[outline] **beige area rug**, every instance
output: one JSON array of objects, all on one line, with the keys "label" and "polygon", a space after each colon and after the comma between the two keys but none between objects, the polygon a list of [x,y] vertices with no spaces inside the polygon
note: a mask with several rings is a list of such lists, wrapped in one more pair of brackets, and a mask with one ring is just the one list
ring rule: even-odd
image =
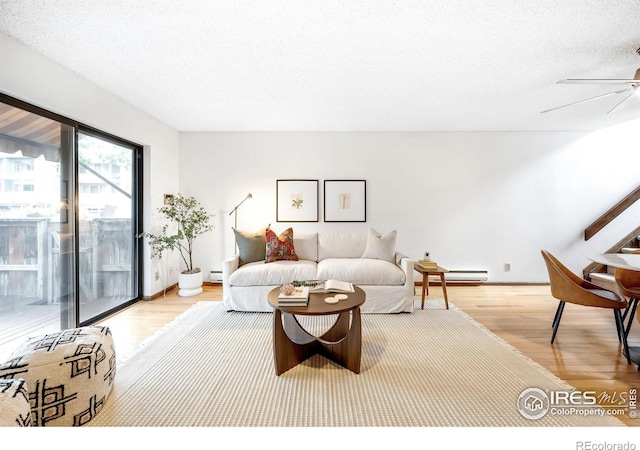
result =
[{"label": "beige area rug", "polygon": [[[100,414],[91,422],[91,426],[130,426],[295,427],[409,427],[492,426],[496,427],[527,426],[565,427],[582,426],[621,426],[616,418],[547,415],[537,420],[524,419],[517,410],[517,399],[523,390],[534,387],[544,390],[570,390],[570,386],[524,356],[454,307],[448,311],[438,302],[430,301],[425,310],[417,309],[413,314],[363,315],[363,348],[361,374],[355,374],[319,356],[315,356],[278,377],[275,373],[272,352],[272,313],[226,312],[218,302],[204,302],[195,305],[155,336],[118,369],[114,388]],[[329,325],[319,322],[306,324],[316,332]]]}]

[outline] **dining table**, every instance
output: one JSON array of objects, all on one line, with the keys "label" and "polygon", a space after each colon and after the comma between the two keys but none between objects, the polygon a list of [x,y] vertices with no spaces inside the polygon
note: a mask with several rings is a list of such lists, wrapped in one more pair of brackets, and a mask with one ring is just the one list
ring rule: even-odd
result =
[{"label": "dining table", "polygon": [[591,261],[608,266],[616,268],[621,268],[631,270],[640,271],[640,254],[632,253],[605,253],[603,254],[597,254],[588,257]]},{"label": "dining table", "polygon": [[[638,271],[640,278],[640,254],[632,253],[604,253],[602,254],[595,254],[587,258],[596,263],[605,265],[609,267]],[[636,364],[640,364],[640,346],[629,346],[630,359]],[[635,317],[640,321],[640,315]],[[637,303],[639,299],[632,299]]]}]

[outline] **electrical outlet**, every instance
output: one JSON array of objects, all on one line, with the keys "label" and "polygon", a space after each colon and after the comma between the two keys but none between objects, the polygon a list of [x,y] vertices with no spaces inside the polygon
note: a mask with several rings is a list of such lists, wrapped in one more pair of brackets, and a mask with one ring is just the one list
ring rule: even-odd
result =
[{"label": "electrical outlet", "polygon": [[159,280],[160,277],[159,272],[160,271],[155,271],[155,280]]},{"label": "electrical outlet", "polygon": [[506,271],[507,272],[511,270],[511,264],[509,263],[505,263],[504,266],[504,271]]}]

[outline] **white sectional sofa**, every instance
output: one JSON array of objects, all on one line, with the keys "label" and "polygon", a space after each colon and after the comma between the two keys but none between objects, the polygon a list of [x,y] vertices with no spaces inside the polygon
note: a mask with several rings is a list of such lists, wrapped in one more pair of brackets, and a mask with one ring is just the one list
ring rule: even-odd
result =
[{"label": "white sectional sofa", "polygon": [[322,234],[316,233],[298,234],[293,237],[293,244],[297,260],[278,260],[271,262],[263,260],[243,263],[241,255],[235,255],[223,261],[223,305],[227,310],[265,312],[273,311],[267,301],[267,293],[274,288],[293,281],[318,280],[334,279],[351,282],[364,290],[366,294],[366,301],[360,310],[364,313],[389,313],[412,312],[413,308],[414,283],[413,276],[413,261],[404,255],[395,251],[395,231],[384,236],[371,229],[368,234],[359,235],[349,234]]}]

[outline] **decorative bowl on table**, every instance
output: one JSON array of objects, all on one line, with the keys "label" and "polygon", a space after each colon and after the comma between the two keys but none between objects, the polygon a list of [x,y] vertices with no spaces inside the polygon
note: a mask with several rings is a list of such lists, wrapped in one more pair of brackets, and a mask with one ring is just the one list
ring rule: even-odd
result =
[{"label": "decorative bowl on table", "polygon": [[286,295],[292,295],[295,291],[296,289],[294,285],[289,283],[285,284],[280,287],[280,292]]}]

